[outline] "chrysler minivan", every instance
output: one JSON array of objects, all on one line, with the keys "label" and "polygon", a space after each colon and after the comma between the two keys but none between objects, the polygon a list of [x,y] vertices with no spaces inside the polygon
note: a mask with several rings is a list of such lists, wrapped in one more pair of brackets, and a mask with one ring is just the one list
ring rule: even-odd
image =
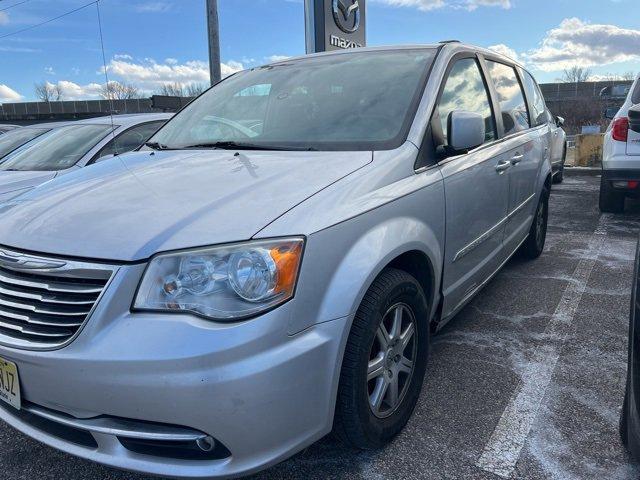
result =
[{"label": "chrysler minivan", "polygon": [[360,49],[285,60],[231,75],[188,105],[156,133],[142,149],[57,178],[0,206],[0,417],[15,428],[47,444],[80,457],[125,469],[169,476],[212,478],[244,475],[280,462],[332,431],[349,446],[368,450],[388,443],[408,421],[420,395],[432,335],[456,315],[516,252],[531,259],[541,255],[545,242],[551,177],[549,124],[545,103],[534,78],[520,65],[496,53],[455,42],[434,45]]}]

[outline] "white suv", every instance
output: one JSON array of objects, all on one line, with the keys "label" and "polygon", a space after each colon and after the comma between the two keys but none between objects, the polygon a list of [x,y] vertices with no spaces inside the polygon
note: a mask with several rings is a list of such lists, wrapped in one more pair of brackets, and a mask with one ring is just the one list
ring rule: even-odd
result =
[{"label": "white suv", "polygon": [[605,212],[618,213],[624,211],[625,197],[630,196],[637,196],[640,191],[638,188],[640,184],[640,77],[635,82],[630,90],[625,103],[615,116],[605,135],[603,151],[603,167],[600,192],[600,211]]}]

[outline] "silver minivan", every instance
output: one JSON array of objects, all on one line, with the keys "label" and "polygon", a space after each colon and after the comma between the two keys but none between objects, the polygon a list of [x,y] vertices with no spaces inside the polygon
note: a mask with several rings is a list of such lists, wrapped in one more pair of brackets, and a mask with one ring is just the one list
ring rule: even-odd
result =
[{"label": "silver minivan", "polygon": [[432,45],[363,49],[291,59],[232,75],[192,102],[156,133],[143,149],[55,179],[0,206],[0,415],[8,424],[48,445],[103,464],[166,476],[213,478],[247,474],[279,462],[333,431],[350,447],[378,448],[393,438],[410,418],[421,391],[431,336],[446,324],[516,252],[534,259],[544,250],[551,183],[550,132],[544,100],[533,77],[520,65],[493,52],[453,42]]}]

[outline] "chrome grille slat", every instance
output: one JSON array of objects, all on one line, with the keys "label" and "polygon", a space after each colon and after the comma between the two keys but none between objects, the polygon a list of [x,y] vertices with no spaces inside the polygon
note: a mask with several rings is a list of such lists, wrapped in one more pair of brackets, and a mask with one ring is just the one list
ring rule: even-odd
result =
[{"label": "chrome grille slat", "polygon": [[51,326],[55,327],[70,326],[80,326],[84,319],[82,318],[74,322],[69,322],[69,320],[64,318],[59,321],[52,319],[49,320],[41,318],[34,318],[27,315],[22,314],[4,310],[0,308],[0,318],[5,317],[17,321],[24,322],[29,324]]},{"label": "chrome grille slat", "polygon": [[23,334],[37,337],[52,338],[60,339],[69,336],[69,331],[65,332],[49,330],[40,330],[36,328],[21,325],[9,322],[6,320],[0,317],[0,329],[5,328],[17,332],[23,333]]},{"label": "chrome grille slat", "polygon": [[24,310],[38,314],[49,315],[58,315],[66,317],[71,317],[86,316],[90,312],[91,308],[85,309],[84,311],[74,312],[59,310],[57,311],[53,308],[41,308],[30,304],[11,301],[7,300],[0,295],[0,312],[3,306],[20,310]]},{"label": "chrome grille slat", "polygon": [[74,299],[63,299],[54,295],[44,295],[21,291],[14,288],[9,288],[0,282],[0,294],[3,294],[7,296],[39,301],[44,303],[48,303],[70,305],[84,305],[93,306],[97,297],[95,294],[91,299],[78,300]]},{"label": "chrome grille slat", "polygon": [[53,285],[46,283],[21,279],[15,275],[9,274],[4,271],[0,271],[0,282],[35,288],[52,292],[71,293],[93,293],[98,294],[102,292],[102,288],[96,287],[61,283],[60,286]]},{"label": "chrome grille slat", "polygon": [[5,256],[0,255],[0,344],[28,348],[53,348],[65,345],[74,338],[87,320],[117,267],[110,265],[52,259],[42,256],[19,253],[0,247]]}]

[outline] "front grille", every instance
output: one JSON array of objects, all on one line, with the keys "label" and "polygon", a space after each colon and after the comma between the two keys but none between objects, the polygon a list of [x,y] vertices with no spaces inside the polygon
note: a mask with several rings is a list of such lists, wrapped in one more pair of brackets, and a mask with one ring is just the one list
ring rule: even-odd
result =
[{"label": "front grille", "polygon": [[0,253],[0,342],[19,347],[56,347],[64,344],[74,337],[87,319],[113,273],[114,267],[73,261],[55,260],[12,252],[2,249]]}]

